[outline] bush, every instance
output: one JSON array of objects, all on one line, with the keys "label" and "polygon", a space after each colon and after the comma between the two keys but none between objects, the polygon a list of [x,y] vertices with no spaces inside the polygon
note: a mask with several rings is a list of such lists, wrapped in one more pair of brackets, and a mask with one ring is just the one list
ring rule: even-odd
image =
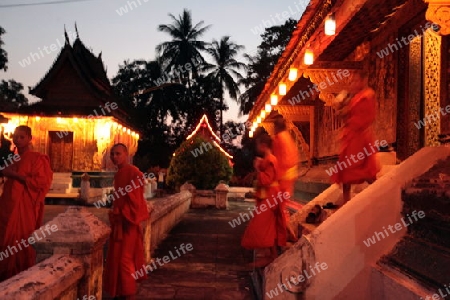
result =
[{"label": "bush", "polygon": [[193,184],[198,189],[214,189],[221,180],[228,182],[232,175],[232,169],[227,158],[218,148],[214,146],[212,142],[200,137],[195,137],[191,139],[184,141],[176,151],[170,163],[167,178],[167,184],[178,191],[180,186],[186,182]]}]

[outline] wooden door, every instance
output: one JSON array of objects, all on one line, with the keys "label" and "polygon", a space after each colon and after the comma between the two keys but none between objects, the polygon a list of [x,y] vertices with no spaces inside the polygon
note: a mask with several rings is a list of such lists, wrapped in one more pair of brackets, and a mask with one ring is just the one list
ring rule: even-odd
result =
[{"label": "wooden door", "polygon": [[73,132],[49,131],[49,151],[48,151],[53,172],[72,172],[73,152]]}]

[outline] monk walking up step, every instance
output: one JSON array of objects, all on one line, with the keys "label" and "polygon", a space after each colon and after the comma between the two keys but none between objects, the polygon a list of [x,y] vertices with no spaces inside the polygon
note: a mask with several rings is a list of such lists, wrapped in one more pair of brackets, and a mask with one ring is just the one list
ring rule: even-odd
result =
[{"label": "monk walking up step", "polygon": [[3,281],[33,266],[36,261],[36,254],[33,247],[26,243],[34,231],[42,225],[45,197],[51,186],[53,175],[48,156],[31,150],[31,143],[32,137],[31,128],[27,126],[18,126],[13,133],[13,141],[18,153],[0,161],[0,173],[7,178],[0,201],[0,281]]},{"label": "monk walking up step", "polygon": [[[376,180],[376,175],[380,168],[375,154],[371,149],[376,145],[372,125],[376,117],[376,99],[374,90],[368,86],[368,73],[362,70],[355,74],[351,86],[350,91],[353,96],[345,107],[338,110],[344,119],[344,125],[342,133],[341,148],[337,165],[337,173],[333,173],[332,180],[335,183],[343,183],[343,205],[351,199],[351,184],[360,184],[366,181],[370,183]],[[360,153],[365,154],[360,157]],[[357,161],[353,158],[357,156]]]},{"label": "monk walking up step", "polygon": [[114,178],[114,182],[115,196],[112,209],[109,215],[112,232],[111,233],[108,248],[105,270],[104,283],[105,291],[113,297],[119,297],[123,299],[135,299],[135,295],[137,290],[137,281],[147,278],[146,273],[139,278],[135,279],[136,271],[142,267],[145,263],[143,241],[143,235],[140,226],[141,222],[149,218],[149,214],[146,202],[144,198],[143,175],[136,167],[128,164],[128,149],[124,144],[118,143],[111,148],[111,160],[119,169]]},{"label": "monk walking up step", "polygon": [[298,239],[290,225],[290,216],[285,205],[287,201],[292,201],[294,194],[294,184],[298,177],[298,169],[299,155],[297,147],[294,141],[287,130],[286,121],[281,115],[276,117],[274,124],[275,134],[273,138],[273,155],[277,158],[278,164],[277,175],[278,173],[279,179],[280,189],[282,193],[289,193],[289,197],[285,202],[281,203],[282,212],[286,221],[286,226],[289,240],[295,243]]},{"label": "monk walking up step", "polygon": [[277,251],[276,246],[286,247],[286,223],[282,212],[280,203],[284,202],[282,198],[276,196],[282,195],[279,189],[277,178],[277,161],[271,152],[271,139],[266,133],[256,139],[257,151],[264,157],[255,159],[255,168],[257,171],[257,177],[258,185],[256,191],[256,205],[253,216],[248,225],[242,239],[241,244],[245,249],[257,249],[270,248],[271,256],[254,261],[254,266],[261,267],[266,265],[273,261],[277,256]]}]

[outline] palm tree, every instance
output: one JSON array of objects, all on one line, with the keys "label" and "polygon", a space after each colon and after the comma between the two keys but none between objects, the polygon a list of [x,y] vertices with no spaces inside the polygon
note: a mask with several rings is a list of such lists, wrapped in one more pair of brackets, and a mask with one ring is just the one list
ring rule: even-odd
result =
[{"label": "palm tree", "polygon": [[[158,26],[159,31],[167,33],[172,37],[172,41],[167,41],[157,45],[156,50],[163,60],[164,62],[166,72],[173,71],[178,69],[179,77],[187,80],[188,86],[192,97],[190,75],[191,73],[196,74],[198,70],[198,65],[204,61],[204,60],[200,52],[206,49],[207,43],[198,39],[210,28],[210,25],[203,27],[204,21],[200,22],[193,26],[191,12],[185,8],[182,13],[177,19],[174,15],[170,14],[169,15],[173,22],[172,24],[163,24]],[[190,65],[190,70],[184,68],[186,64]]]},{"label": "palm tree", "polygon": [[204,64],[202,68],[203,71],[208,72],[208,76],[210,77],[218,83],[220,88],[220,133],[222,136],[223,128],[223,111],[224,91],[227,90],[230,97],[236,101],[239,94],[239,86],[235,78],[242,81],[243,77],[239,72],[240,69],[246,69],[246,65],[244,63],[238,62],[235,58],[240,50],[244,49],[244,46],[235,43],[231,41],[229,36],[223,36],[220,41],[213,40],[210,46],[205,50],[212,56],[214,64]]}]

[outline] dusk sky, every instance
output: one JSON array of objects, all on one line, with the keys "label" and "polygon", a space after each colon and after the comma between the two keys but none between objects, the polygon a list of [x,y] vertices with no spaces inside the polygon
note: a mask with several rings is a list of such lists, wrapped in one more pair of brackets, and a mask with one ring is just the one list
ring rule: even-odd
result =
[{"label": "dusk sky", "polygon": [[[155,46],[164,41],[170,40],[170,36],[157,30],[158,25],[172,23],[168,13],[179,16],[184,8],[191,10],[194,24],[204,20],[205,25],[212,25],[202,39],[209,42],[213,39],[219,40],[222,36],[229,35],[234,42],[245,46],[245,53],[254,54],[261,40],[257,27],[262,28],[282,24],[289,17],[298,20],[309,0],[279,0],[275,1],[263,0],[232,0],[222,1],[200,0],[154,1],[144,0],[0,0],[0,25],[7,31],[3,37],[9,61],[7,73],[0,71],[0,79],[14,79],[22,83],[28,93],[28,86],[35,86],[48,70],[57,56],[64,42],[64,24],[72,42],[75,36],[74,25],[76,21],[81,40],[96,56],[101,52],[110,79],[116,75],[120,64],[125,60],[143,59],[150,60],[155,58]],[[224,120],[245,121],[246,117],[238,118],[237,106],[230,100],[226,100],[231,109],[224,114]],[[67,3],[50,4],[50,2],[65,2]],[[22,4],[41,4],[27,6]]]}]

